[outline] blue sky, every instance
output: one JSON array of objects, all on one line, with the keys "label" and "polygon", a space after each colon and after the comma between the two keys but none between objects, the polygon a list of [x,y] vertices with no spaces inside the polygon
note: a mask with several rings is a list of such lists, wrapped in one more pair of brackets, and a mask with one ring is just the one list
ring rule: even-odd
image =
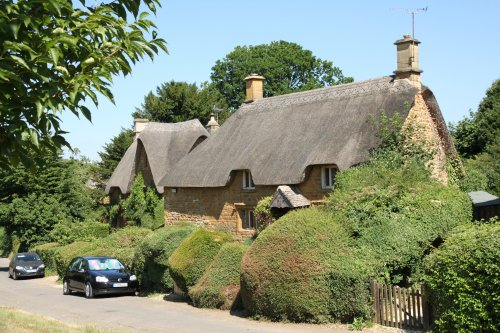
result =
[{"label": "blue sky", "polygon": [[62,114],[63,128],[68,131],[67,140],[84,155],[94,160],[99,160],[98,153],[121,129],[131,127],[133,121],[131,113],[142,104],[145,95],[162,83],[172,80],[201,83],[209,80],[212,66],[239,45],[255,45],[281,40],[297,43],[320,58],[331,61],[343,71],[344,75],[353,77],[356,81],[390,75],[396,66],[396,48],[393,42],[411,32],[411,15],[400,8],[428,8],[428,12],[416,14],[415,37],[421,41],[419,52],[422,81],[435,93],[446,122],[457,122],[477,107],[491,83],[500,77],[500,0],[452,1],[423,1],[301,0],[163,0],[162,5],[153,21],[157,24],[159,35],[167,40],[169,53],[157,56],[153,62],[146,60],[136,65],[131,76],[115,78],[112,90],[115,96],[116,106],[102,98],[98,109],[88,104],[92,112],[93,123],[68,113]]}]

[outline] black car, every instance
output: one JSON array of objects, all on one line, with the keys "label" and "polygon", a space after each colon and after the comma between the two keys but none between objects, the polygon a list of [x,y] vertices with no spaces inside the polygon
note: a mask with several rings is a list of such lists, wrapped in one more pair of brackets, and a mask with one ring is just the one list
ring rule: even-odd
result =
[{"label": "black car", "polygon": [[43,262],[40,258],[36,253],[17,253],[10,262],[8,274],[15,280],[22,277],[45,277],[45,266]]},{"label": "black car", "polygon": [[92,298],[96,295],[105,294],[135,294],[137,287],[137,278],[116,258],[100,256],[93,256],[91,257],[79,257],[75,258],[70,262],[63,280],[63,294],[67,295],[74,291],[81,291],[85,293],[86,298]]}]

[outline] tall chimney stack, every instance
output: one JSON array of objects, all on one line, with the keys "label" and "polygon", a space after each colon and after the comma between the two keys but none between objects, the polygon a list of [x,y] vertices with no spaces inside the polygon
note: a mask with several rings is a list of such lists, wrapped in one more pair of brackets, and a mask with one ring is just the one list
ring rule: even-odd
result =
[{"label": "tall chimney stack", "polygon": [[259,76],[258,74],[253,73],[249,75],[249,76],[245,78],[246,84],[246,98],[245,102],[248,103],[258,100],[263,98],[263,82],[265,78],[263,76]]},{"label": "tall chimney stack", "polygon": [[207,130],[211,135],[215,133],[218,129],[220,127],[218,123],[215,118],[215,114],[213,113],[212,113],[209,121],[207,124],[206,128]]},{"label": "tall chimney stack", "polygon": [[149,123],[149,120],[147,119],[136,118],[135,120],[134,118],[134,131],[135,137],[136,139],[139,135]]},{"label": "tall chimney stack", "polygon": [[420,75],[423,71],[419,68],[418,57],[418,46],[421,42],[415,39],[410,35],[404,35],[403,39],[399,39],[394,43],[397,47],[397,68],[394,72],[396,76],[396,79],[403,79],[407,78],[413,83],[420,88],[421,86]]}]

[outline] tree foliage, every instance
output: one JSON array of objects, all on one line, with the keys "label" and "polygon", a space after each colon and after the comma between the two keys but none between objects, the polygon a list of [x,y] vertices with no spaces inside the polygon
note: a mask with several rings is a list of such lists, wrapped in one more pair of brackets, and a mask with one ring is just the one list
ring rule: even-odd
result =
[{"label": "tree foliage", "polygon": [[144,99],[144,103],[131,115],[135,118],[143,118],[158,122],[171,123],[180,122],[195,119],[199,119],[202,123],[206,123],[209,119],[214,107],[225,111],[220,114],[221,123],[228,116],[227,107],[221,95],[212,85],[204,84],[200,87],[193,83],[171,81],[157,87],[155,95],[151,91]]},{"label": "tree foliage", "polygon": [[462,156],[468,158],[475,156],[486,151],[488,145],[494,144],[500,142],[500,79],[493,82],[490,88],[486,91],[486,95],[479,106],[477,112],[470,112],[469,118],[466,118],[460,121],[455,125],[451,125],[451,132],[455,140],[455,147]]},{"label": "tree foliage", "polygon": [[[55,151],[62,146],[70,146],[63,137],[65,133],[61,126],[59,116],[65,110],[91,120],[91,113],[86,104],[91,101],[98,106],[97,92],[114,101],[110,88],[114,76],[121,74],[128,75],[132,69],[131,65],[146,56],[152,58],[162,49],[166,51],[165,40],[156,37],[155,25],[148,18],[148,12],[138,13],[144,3],[154,13],[160,0],[120,0],[88,6],[85,0],[74,1],[58,0],[5,0],[0,3],[0,34],[2,38],[0,49],[0,166],[15,165],[20,161],[27,166],[33,163],[28,152],[48,149]],[[152,32],[152,39],[147,39]]]},{"label": "tree foliage", "polygon": [[446,240],[442,246],[431,253],[426,262],[426,282],[428,286],[428,295],[435,311],[438,332],[500,332],[500,281],[499,277],[500,265],[500,222],[493,222],[482,224],[468,224],[455,229],[450,237]]},{"label": "tree foliage", "polygon": [[99,163],[99,172],[101,181],[107,181],[111,176],[116,167],[133,141],[133,131],[130,129],[123,129],[123,127],[118,135],[112,138],[110,143],[104,144],[103,151],[98,153],[101,159]]},{"label": "tree foliage", "polygon": [[344,76],[339,68],[333,66],[332,62],[315,57],[311,51],[303,49],[300,45],[284,41],[275,41],[268,44],[264,44],[253,46],[238,46],[223,59],[217,61],[212,68],[211,79],[217,89],[224,97],[229,106],[233,108],[238,108],[245,98],[245,85],[244,78],[253,72],[262,75],[266,78],[264,86],[264,96],[266,97],[307,90],[344,83],[352,82],[352,78]]}]

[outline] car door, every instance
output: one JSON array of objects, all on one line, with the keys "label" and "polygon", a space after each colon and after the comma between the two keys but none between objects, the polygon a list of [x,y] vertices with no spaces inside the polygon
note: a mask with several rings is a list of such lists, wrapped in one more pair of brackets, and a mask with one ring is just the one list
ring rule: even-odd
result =
[{"label": "car door", "polygon": [[76,281],[77,277],[76,274],[79,266],[82,260],[82,258],[75,258],[69,266],[68,271],[66,277],[68,284],[71,289],[80,289]]},{"label": "car door", "polygon": [[74,272],[74,278],[75,288],[80,290],[84,290],[85,286],[85,282],[87,270],[87,263],[85,259],[81,259],[78,264]]}]

